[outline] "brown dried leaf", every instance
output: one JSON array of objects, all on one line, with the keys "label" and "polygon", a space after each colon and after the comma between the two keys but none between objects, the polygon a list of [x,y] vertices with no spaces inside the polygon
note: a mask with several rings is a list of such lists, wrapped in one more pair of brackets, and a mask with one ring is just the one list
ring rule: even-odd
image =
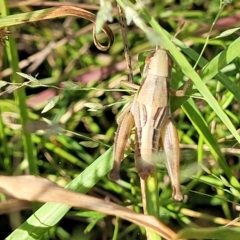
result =
[{"label": "brown dried leaf", "polygon": [[16,199],[9,199],[3,202],[0,202],[0,215],[12,212],[19,211],[26,209],[31,209],[32,205],[29,201],[20,200]]},{"label": "brown dried leaf", "polygon": [[6,176],[0,176],[0,191],[10,196],[12,196],[18,199],[30,201],[49,202],[55,202],[68,205],[75,207],[82,208],[95,211],[110,215],[114,215],[139,225],[150,229],[167,239],[171,239],[176,238],[177,234],[169,228],[154,217],[137,213],[127,208],[118,205],[114,203],[109,202],[93,197],[78,193],[59,187],[53,183],[43,178],[29,175],[30,176],[16,176],[12,177]]}]

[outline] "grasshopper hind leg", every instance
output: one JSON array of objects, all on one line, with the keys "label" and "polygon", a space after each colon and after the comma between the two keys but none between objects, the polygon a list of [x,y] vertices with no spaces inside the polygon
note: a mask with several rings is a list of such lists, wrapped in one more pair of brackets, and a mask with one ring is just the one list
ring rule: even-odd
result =
[{"label": "grasshopper hind leg", "polygon": [[119,174],[120,170],[120,162],[114,161],[113,165],[113,169],[111,171],[108,176],[110,180],[115,181],[119,180],[120,178],[120,172]]},{"label": "grasshopper hind leg", "polygon": [[172,195],[175,200],[177,201],[181,201],[183,200],[183,196],[181,191],[180,182],[180,170],[179,168],[180,156],[179,141],[177,131],[172,119],[168,119],[161,130],[161,134],[160,143],[166,156],[166,165],[171,182],[172,187],[173,191]]},{"label": "grasshopper hind leg", "polygon": [[133,116],[129,110],[130,109],[129,107],[125,109],[121,115],[121,119],[118,126],[114,141],[114,159],[113,168],[111,172],[109,174],[109,178],[114,181],[119,180],[120,176],[119,171],[120,173],[120,167],[122,159],[123,159],[128,140],[131,134],[131,131],[134,125],[134,120]]}]

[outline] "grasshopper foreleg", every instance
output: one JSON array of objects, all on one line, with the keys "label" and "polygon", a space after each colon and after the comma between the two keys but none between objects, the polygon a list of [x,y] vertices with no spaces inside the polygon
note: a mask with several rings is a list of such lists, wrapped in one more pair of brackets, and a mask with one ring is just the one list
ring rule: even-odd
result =
[{"label": "grasshopper foreleg", "polygon": [[118,125],[118,126],[114,141],[114,159],[113,168],[109,175],[109,178],[114,181],[118,180],[120,178],[119,175],[120,165],[123,158],[127,143],[131,133],[131,131],[134,125],[134,119],[130,111],[132,104],[130,104],[120,115],[118,121],[117,119]]},{"label": "grasshopper foreleg", "polygon": [[190,79],[185,82],[182,90],[175,90],[170,88],[169,90],[172,96],[173,95],[179,97],[183,97],[185,94],[187,90],[190,86],[192,82]]},{"label": "grasshopper foreleg", "polygon": [[172,195],[175,200],[178,201],[182,201],[183,199],[180,186],[180,169],[179,171],[180,156],[179,141],[177,132],[176,128],[172,119],[168,119],[161,130],[161,141],[160,143],[166,156],[166,165],[171,182],[172,187],[173,191]]}]

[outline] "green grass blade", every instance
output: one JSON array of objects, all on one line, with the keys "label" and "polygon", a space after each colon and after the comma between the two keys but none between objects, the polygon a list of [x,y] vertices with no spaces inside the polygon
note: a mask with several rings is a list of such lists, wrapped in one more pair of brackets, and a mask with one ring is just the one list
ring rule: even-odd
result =
[{"label": "green grass blade", "polygon": [[[236,40],[232,42],[229,46],[209,62],[205,59],[202,56],[198,64],[203,69],[200,74],[200,75],[202,79],[205,83],[214,77],[220,81],[228,90],[232,92],[235,97],[240,101],[240,96],[239,87],[234,82],[230,81],[228,77],[220,71],[220,70],[236,58],[238,57],[240,49],[240,38],[237,38]],[[174,43],[179,47],[180,47],[182,52],[183,52],[195,61],[197,61],[199,54],[191,48],[183,44],[183,43],[176,39],[174,39]]]},{"label": "green grass blade", "polygon": [[[44,234],[53,226],[59,222],[64,215],[68,212],[71,207],[70,206],[56,203],[47,203],[38,210],[24,223],[5,239],[13,239],[30,240],[39,239]],[[103,177],[109,172],[112,167],[113,159],[113,152],[111,147],[102,155],[97,159],[87,168],[80,174],[70,183],[65,188],[76,191],[81,193],[85,193],[89,190]]]},{"label": "green grass blade", "polygon": [[180,234],[179,233],[179,237],[183,238],[192,239],[216,239],[220,240],[231,239],[237,239],[239,238],[240,230],[238,227],[232,228],[223,227],[221,228],[207,228],[193,229],[189,228],[182,230]]},{"label": "green grass blade", "polygon": [[[158,181],[157,172],[155,171],[144,181],[145,180],[141,180],[141,185],[145,185],[146,205],[146,214],[154,216],[159,219],[160,218],[159,207],[159,196]],[[163,239],[158,235],[152,231],[146,229],[148,238],[154,240],[159,240]]]},{"label": "green grass blade", "polygon": [[195,106],[194,101],[189,99],[188,102],[184,103],[182,107],[185,112],[188,116],[195,128],[204,140],[208,145],[212,154],[216,160],[220,165],[227,176],[229,180],[233,186],[239,189],[240,187],[240,186],[237,180],[233,175],[222,154],[218,144],[211,133],[207,124],[199,111]]},{"label": "green grass blade", "polygon": [[[165,32],[158,23],[144,7],[141,10],[142,15],[150,24],[153,28],[159,35],[161,37],[162,41],[159,45],[164,48],[168,49],[170,53],[173,57],[175,61],[180,67],[183,73],[190,79],[191,79],[198,90],[202,95],[205,100],[211,107],[222,121],[228,128],[230,132],[231,132],[238,142],[240,142],[240,137],[234,126],[228,117],[223,111],[209,90],[195,70],[192,67],[186,59],[178,50],[174,44],[173,44],[165,33]],[[231,59],[231,57],[226,57],[227,60]],[[230,53],[232,52],[231,50]]]},{"label": "green grass blade", "polygon": [[[23,83],[23,80],[21,76],[16,73],[20,71],[18,65],[19,61],[16,43],[14,38],[13,37],[9,37],[9,43],[6,44],[6,48],[7,56],[9,63],[13,72],[11,76],[11,81],[14,83]],[[23,142],[24,146],[25,154],[28,160],[30,173],[34,175],[38,174],[38,170],[36,157],[36,153],[35,149],[33,145],[31,134],[26,132],[23,132]],[[15,91],[15,98],[17,103],[19,107],[20,116],[21,120],[21,124],[24,126],[26,125],[29,119],[27,110],[28,108],[26,104],[26,99],[25,88],[20,88]],[[3,16],[9,14],[8,9],[6,3],[4,5],[4,1],[0,3],[2,7],[1,10]],[[2,21],[2,19],[0,19],[0,24]]]},{"label": "green grass blade", "polygon": [[[239,56],[240,48],[240,38],[239,38],[234,41],[224,50],[220,53],[206,65],[203,69],[201,73],[201,76],[204,82],[211,79],[216,75],[228,64],[237,57]],[[227,83],[226,88],[228,85]]]}]

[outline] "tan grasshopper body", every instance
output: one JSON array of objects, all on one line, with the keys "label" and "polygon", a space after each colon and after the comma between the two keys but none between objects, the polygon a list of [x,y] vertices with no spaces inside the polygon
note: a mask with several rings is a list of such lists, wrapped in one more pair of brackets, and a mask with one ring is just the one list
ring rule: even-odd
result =
[{"label": "tan grasshopper body", "polygon": [[156,51],[154,55],[146,61],[150,61],[145,68],[146,73],[146,77],[141,84],[141,85],[133,103],[131,110],[130,110],[134,117],[136,129],[135,157],[136,167],[138,172],[142,179],[146,179],[150,173],[154,170],[158,156],[159,147],[160,131],[166,121],[170,116],[169,106],[168,104],[169,100],[168,88],[168,84],[167,80],[169,76],[169,58],[165,51],[160,49]]},{"label": "tan grasshopper body", "polygon": [[114,180],[119,179],[119,170],[121,161],[123,158],[126,145],[131,133],[131,129],[136,125],[135,138],[135,161],[137,172],[142,179],[146,179],[155,169],[160,156],[159,151],[161,145],[166,157],[166,165],[170,177],[173,190],[173,198],[180,202],[183,198],[181,193],[179,175],[179,163],[180,159],[179,142],[176,129],[171,118],[171,115],[169,103],[169,86],[168,81],[170,74],[171,60],[166,51],[162,49],[157,49],[155,53],[146,58],[146,62],[144,71],[145,77],[141,84],[133,102],[123,111],[118,120],[118,129],[115,137],[114,150],[114,164],[113,169],[110,174],[110,178]]}]

